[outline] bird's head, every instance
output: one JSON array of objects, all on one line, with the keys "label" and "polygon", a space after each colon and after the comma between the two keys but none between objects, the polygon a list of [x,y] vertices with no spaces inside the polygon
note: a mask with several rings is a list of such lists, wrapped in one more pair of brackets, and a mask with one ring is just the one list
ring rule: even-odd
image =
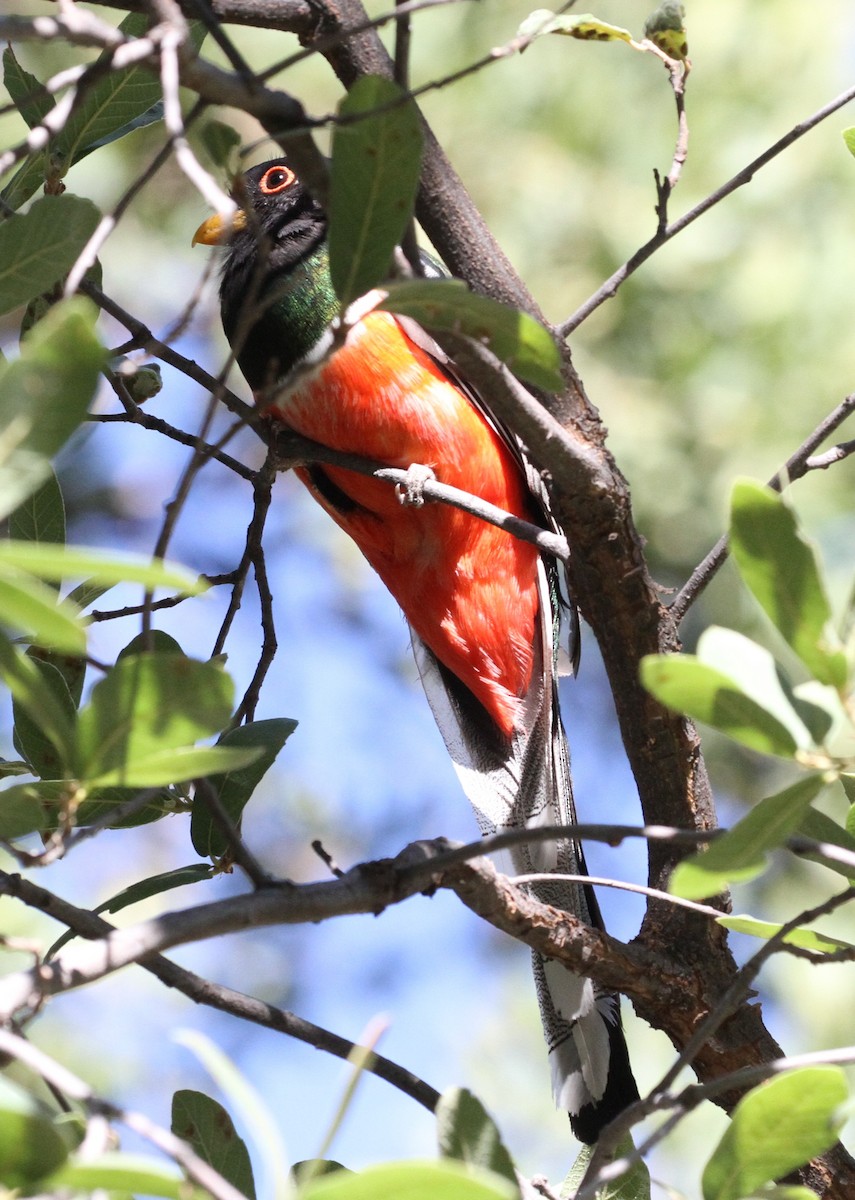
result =
[{"label": "bird's head", "polygon": [[202,223],[194,235],[193,244],[229,245],[226,271],[230,262],[242,263],[255,258],[259,246],[263,244],[272,271],[288,270],[316,247],[326,234],[326,218],[322,209],[303,187],[293,169],[284,157],[254,166],[237,180],[231,194],[239,207],[230,219],[217,213]]}]

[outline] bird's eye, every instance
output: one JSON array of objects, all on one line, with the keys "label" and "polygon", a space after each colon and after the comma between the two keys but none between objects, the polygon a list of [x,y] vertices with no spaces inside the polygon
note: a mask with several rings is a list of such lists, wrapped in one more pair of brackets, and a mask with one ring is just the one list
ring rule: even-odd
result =
[{"label": "bird's eye", "polygon": [[261,178],[258,185],[261,193],[265,195],[275,195],[287,189],[296,181],[296,176],[290,168],[282,165],[278,165],[269,168]]}]

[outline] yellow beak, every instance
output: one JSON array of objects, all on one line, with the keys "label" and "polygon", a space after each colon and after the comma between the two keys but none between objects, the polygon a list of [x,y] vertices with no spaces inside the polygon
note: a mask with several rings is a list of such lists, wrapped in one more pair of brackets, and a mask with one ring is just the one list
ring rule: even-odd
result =
[{"label": "yellow beak", "polygon": [[203,222],[195,232],[191,244],[221,245],[229,241],[233,234],[246,227],[247,217],[245,211],[239,209],[230,217],[224,217],[220,214],[215,214]]}]

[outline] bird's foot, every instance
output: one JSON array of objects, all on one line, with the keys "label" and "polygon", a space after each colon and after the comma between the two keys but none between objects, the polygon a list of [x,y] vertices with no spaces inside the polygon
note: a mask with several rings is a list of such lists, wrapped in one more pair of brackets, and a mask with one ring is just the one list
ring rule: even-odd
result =
[{"label": "bird's foot", "polygon": [[407,469],[406,474],[407,478],[404,482],[396,484],[396,493],[402,505],[420,507],[425,503],[424,488],[426,483],[436,480],[436,475],[430,467],[422,464],[411,464]]}]

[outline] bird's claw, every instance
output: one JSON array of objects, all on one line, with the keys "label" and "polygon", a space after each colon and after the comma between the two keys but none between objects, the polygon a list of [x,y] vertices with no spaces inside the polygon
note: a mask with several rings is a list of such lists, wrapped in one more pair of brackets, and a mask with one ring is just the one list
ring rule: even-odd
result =
[{"label": "bird's claw", "polygon": [[404,482],[396,484],[396,493],[402,505],[418,507],[424,505],[424,488],[425,484],[436,479],[436,475],[430,467],[420,464],[411,464],[407,469],[406,474],[407,478]]}]

